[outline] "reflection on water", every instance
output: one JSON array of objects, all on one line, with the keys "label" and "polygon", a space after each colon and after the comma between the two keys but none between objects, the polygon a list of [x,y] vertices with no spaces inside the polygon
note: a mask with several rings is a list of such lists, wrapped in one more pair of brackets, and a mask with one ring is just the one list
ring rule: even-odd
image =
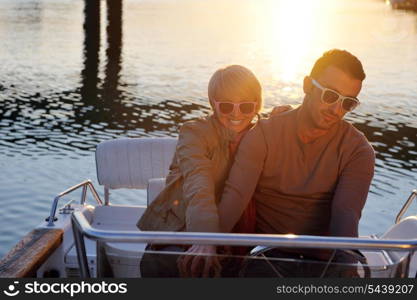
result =
[{"label": "reflection on water", "polygon": [[[91,0],[87,1],[53,0],[3,0],[0,12],[0,103],[0,154],[1,176],[0,200],[5,207],[1,212],[11,220],[2,223],[0,255],[43,217],[53,195],[87,177],[95,177],[93,153],[97,142],[123,136],[176,136],[179,124],[208,112],[206,89],[209,77],[219,67],[234,63],[246,65],[254,71],[262,82],[266,107],[287,103],[301,103],[303,95],[301,87],[303,77],[310,69],[315,59],[325,50],[335,47],[349,49],[363,61],[367,75],[360,97],[363,103],[358,110],[346,117],[372,142],[377,155],[376,173],[361,223],[361,234],[373,233],[387,228],[411,189],[415,188],[417,165],[417,107],[414,102],[417,89],[417,13],[394,11],[381,0],[352,1],[346,0],[295,1],[265,0],[229,1],[177,0]],[[19,229],[9,225],[15,216],[27,216]],[[31,213],[24,211],[29,197]],[[135,194],[128,194],[129,201],[136,202]]]}]

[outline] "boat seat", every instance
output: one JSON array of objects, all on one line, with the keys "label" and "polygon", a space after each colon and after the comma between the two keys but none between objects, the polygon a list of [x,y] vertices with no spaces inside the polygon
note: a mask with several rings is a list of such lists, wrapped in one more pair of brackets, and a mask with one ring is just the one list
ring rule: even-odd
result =
[{"label": "boat seat", "polygon": [[[401,220],[399,223],[395,224],[388,229],[386,233],[384,233],[379,239],[417,239],[417,216],[410,216]],[[409,274],[410,274],[410,277],[417,277],[417,253],[414,253],[411,259]],[[392,258],[398,261],[402,259],[406,256],[408,252],[404,251],[389,251]]]},{"label": "boat seat", "polygon": [[[146,208],[145,206],[139,207],[110,206],[109,190],[122,188],[133,189],[147,189],[147,206],[153,201],[165,185],[165,180],[176,149],[177,139],[173,138],[122,138],[103,142],[98,145],[96,151],[96,163],[97,177],[99,184],[104,186],[106,206],[96,207],[92,226],[105,230],[137,230],[136,223]],[[113,243],[105,242],[104,246],[107,258],[110,264],[115,277],[140,277],[139,263],[146,247],[145,243]]]},{"label": "boat seat", "polygon": [[135,189],[144,189],[148,186],[148,181],[153,178],[162,178],[166,177],[176,149],[177,139],[173,138],[122,138],[102,142],[97,146],[96,153],[96,162],[97,178],[100,185],[104,185],[105,189],[118,189],[122,188]]},{"label": "boat seat", "polygon": [[166,179],[167,178],[152,178],[148,181],[147,192],[147,206],[149,206],[156,197],[163,189],[165,187]]},{"label": "boat seat", "polygon": [[[91,224],[92,227],[100,230],[121,231],[133,231],[138,230],[135,223],[147,207],[143,206],[110,205],[112,206],[97,206],[94,210],[93,220]],[[128,243],[106,242],[105,241],[104,246],[107,259],[111,267],[114,277],[140,277],[139,263],[146,247],[146,243]]]},{"label": "boat seat", "polygon": [[401,220],[399,223],[395,224],[388,229],[386,233],[385,233],[379,238],[382,239],[404,239],[417,238],[417,216],[410,216]]},{"label": "boat seat", "polygon": [[[370,250],[362,250],[361,252],[364,254],[367,260],[367,264],[371,267],[371,277],[375,278],[382,277],[397,277],[401,274],[406,276],[405,260],[409,252],[407,251]],[[372,237],[379,239],[413,239],[417,238],[417,216],[412,216],[404,219],[400,222],[390,227],[384,234],[379,237]],[[415,277],[417,269],[417,256],[415,253],[411,258],[410,268],[408,274],[409,277]]]},{"label": "boat seat", "polygon": [[[147,245],[146,243],[116,243],[106,242],[104,244],[105,252],[113,273],[113,276],[117,278],[134,278],[141,277],[139,265]],[[112,205],[106,206],[96,207],[94,221],[92,225],[94,227],[106,230],[138,230],[136,223],[140,216],[144,213],[145,207],[138,207],[118,206]],[[150,204],[165,186],[165,178],[151,178],[149,182],[147,190],[147,204]]]}]

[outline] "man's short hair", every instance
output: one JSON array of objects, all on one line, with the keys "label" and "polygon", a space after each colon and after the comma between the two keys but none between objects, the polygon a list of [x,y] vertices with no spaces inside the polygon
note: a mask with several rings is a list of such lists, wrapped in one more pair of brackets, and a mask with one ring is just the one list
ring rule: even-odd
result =
[{"label": "man's short hair", "polygon": [[331,49],[333,50],[326,51],[315,63],[311,71],[310,76],[313,78],[318,78],[324,71],[328,66],[333,66],[339,69],[349,75],[353,78],[363,81],[366,76],[362,64],[357,57],[353,55],[349,52],[345,50],[335,49]]}]

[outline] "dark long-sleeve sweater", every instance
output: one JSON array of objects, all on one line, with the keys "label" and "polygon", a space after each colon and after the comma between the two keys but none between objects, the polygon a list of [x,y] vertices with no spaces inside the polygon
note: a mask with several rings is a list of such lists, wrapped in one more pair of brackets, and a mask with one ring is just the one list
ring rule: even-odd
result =
[{"label": "dark long-sleeve sweater", "polygon": [[303,143],[297,133],[299,108],[287,113],[263,120],[244,137],[240,145],[226,184],[219,207],[220,225],[223,231],[229,232],[239,218],[252,196],[256,203],[257,219],[257,230],[262,233],[288,233],[309,235],[358,236],[358,224],[373,175],[375,159],[374,151],[362,133],[357,130],[348,122],[341,120],[324,135],[309,143]]}]

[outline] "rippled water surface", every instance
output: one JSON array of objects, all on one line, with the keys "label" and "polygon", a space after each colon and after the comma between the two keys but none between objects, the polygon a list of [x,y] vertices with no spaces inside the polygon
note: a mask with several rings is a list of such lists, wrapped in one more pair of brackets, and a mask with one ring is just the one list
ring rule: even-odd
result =
[{"label": "rippled water surface", "polygon": [[[206,89],[209,77],[219,67],[234,63],[246,65],[256,73],[263,85],[266,108],[285,103],[301,103],[303,96],[301,82],[321,52],[334,47],[347,49],[362,59],[367,75],[360,98],[363,104],[347,118],[367,136],[377,152],[376,172],[360,225],[360,234],[379,233],[388,228],[411,189],[416,188],[417,168],[417,13],[393,10],[381,0],[323,0],[319,1],[239,0],[124,0],[121,9],[116,6],[107,14],[106,0],[97,7],[92,0],[87,8],[83,0],[1,0],[0,5],[0,198],[1,209],[0,230],[0,256],[45,217],[56,194],[86,178],[95,179],[94,150],[97,142],[118,137],[157,136],[176,136],[178,126],[186,120],[205,114],[208,110]],[[142,193],[135,191],[118,192],[113,195],[116,202],[143,203]],[[101,21],[97,23],[97,13],[101,13]]]}]

